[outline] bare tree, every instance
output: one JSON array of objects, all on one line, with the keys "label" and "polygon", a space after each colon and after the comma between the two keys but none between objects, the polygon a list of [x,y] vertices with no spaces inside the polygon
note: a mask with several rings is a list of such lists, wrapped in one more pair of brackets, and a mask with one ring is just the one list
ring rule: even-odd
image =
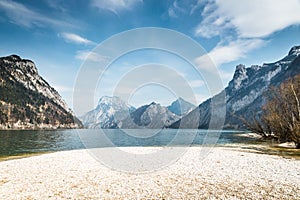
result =
[{"label": "bare tree", "polygon": [[266,97],[267,100],[265,105],[263,106],[261,114],[259,117],[254,115],[253,120],[250,122],[245,123],[248,128],[253,131],[265,137],[273,137],[277,139],[282,142],[294,142],[297,148],[300,148],[300,75],[298,75],[293,78],[282,84],[278,87],[273,87],[268,90]]}]

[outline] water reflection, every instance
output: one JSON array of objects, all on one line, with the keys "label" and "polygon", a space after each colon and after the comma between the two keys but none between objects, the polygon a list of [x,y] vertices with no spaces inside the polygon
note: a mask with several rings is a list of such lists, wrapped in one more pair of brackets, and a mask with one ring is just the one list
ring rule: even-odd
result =
[{"label": "water reflection", "polygon": [[81,142],[78,136],[76,131],[70,130],[42,131],[44,130],[36,131],[14,130],[12,131],[0,131],[0,156],[9,156],[23,154],[28,153],[32,153],[52,151],[68,150],[75,149],[79,149],[84,147]]}]

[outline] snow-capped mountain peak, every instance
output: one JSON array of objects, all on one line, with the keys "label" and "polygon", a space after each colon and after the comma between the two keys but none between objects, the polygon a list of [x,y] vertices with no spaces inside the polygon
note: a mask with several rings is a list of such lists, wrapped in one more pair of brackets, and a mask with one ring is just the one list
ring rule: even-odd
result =
[{"label": "snow-capped mountain peak", "polygon": [[107,96],[104,96],[99,99],[97,107],[93,110],[89,112],[82,117],[81,118],[83,123],[85,127],[90,128],[117,128],[118,122],[129,116],[130,112],[131,112],[136,109],[135,108],[131,106],[124,101],[120,98],[115,96],[111,97]]},{"label": "snow-capped mountain peak", "polygon": [[292,50],[290,50],[288,55],[290,56],[291,55],[297,56],[300,55],[300,46],[295,46],[290,49]]}]

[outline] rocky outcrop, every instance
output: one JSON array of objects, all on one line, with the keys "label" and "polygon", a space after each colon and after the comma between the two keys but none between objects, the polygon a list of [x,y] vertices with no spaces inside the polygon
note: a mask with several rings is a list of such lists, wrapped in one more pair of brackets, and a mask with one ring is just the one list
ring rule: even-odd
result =
[{"label": "rocky outcrop", "polygon": [[56,90],[52,87],[38,74],[38,70],[33,62],[29,60],[23,59],[16,55],[9,56],[0,58],[0,129],[30,129],[43,128],[47,129],[64,128],[78,128],[82,127],[81,122],[74,116],[72,112]]},{"label": "rocky outcrop", "polygon": [[254,65],[248,68],[243,65],[237,65],[233,78],[225,89],[219,94],[211,98],[204,102],[182,119],[169,126],[171,128],[208,128],[212,117],[211,112],[213,106],[212,102],[218,99],[223,93],[225,97],[226,114],[225,119],[224,128],[245,128],[240,118],[241,117],[250,120],[253,116],[253,114],[260,111],[265,102],[265,92],[272,86],[277,86],[294,76],[300,73],[300,46],[296,46],[291,49],[286,57],[274,63],[263,64],[262,66]]}]

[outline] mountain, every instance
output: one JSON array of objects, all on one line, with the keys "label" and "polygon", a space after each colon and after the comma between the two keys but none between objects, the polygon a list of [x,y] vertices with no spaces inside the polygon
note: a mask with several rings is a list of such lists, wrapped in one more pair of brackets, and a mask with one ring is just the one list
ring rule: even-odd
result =
[{"label": "mountain", "polygon": [[171,105],[167,107],[168,110],[179,116],[183,116],[187,114],[194,109],[195,109],[196,106],[186,101],[180,97],[175,101],[174,102],[173,101]]},{"label": "mountain", "polygon": [[[260,112],[265,102],[265,93],[270,86],[278,86],[290,78],[300,73],[300,46],[294,46],[284,58],[274,63],[264,64],[262,66],[254,65],[248,68],[243,65],[237,65],[233,78],[225,89],[217,95],[200,104],[197,108],[181,119],[169,126],[171,128],[208,128],[212,114],[212,105],[217,110],[221,110],[222,106],[226,106],[226,114],[224,128],[245,128],[240,118],[241,117],[250,120],[253,118],[254,113]],[[225,100],[224,104],[218,102],[221,98],[223,94],[225,96]],[[217,118],[217,115],[213,116]]]},{"label": "mountain", "polygon": [[171,124],[179,119],[179,116],[171,112],[165,107],[161,106],[161,105],[154,102],[150,103],[152,104],[142,106],[137,109],[131,113],[130,114],[125,120],[123,120],[119,123],[119,127],[122,128],[128,129],[139,128],[149,128],[158,129],[171,125]]},{"label": "mountain", "polygon": [[73,112],[68,107],[57,91],[53,88],[38,74],[38,70],[33,62],[29,60],[23,59],[16,55],[9,56],[0,58],[0,129],[26,129],[45,128],[49,129],[58,128],[78,128],[82,126],[81,122],[77,118],[73,116]]},{"label": "mountain", "polygon": [[97,106],[97,107],[93,110],[87,113],[83,116],[81,118],[83,123],[86,128],[118,128],[118,123],[122,120],[129,116],[129,113],[135,110],[135,108],[129,105],[118,97],[111,97],[105,96],[101,98],[100,99]]}]

